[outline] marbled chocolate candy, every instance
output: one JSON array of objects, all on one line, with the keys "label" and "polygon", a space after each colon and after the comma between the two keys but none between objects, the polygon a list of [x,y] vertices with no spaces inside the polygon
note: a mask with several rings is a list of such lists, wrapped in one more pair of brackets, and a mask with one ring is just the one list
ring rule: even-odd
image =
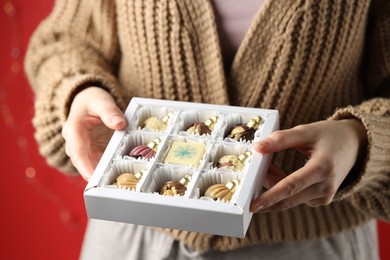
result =
[{"label": "marbled chocolate candy", "polygon": [[186,132],[192,134],[197,134],[201,135],[206,134],[211,134],[212,131],[211,130],[205,123],[201,122],[197,122],[190,126],[191,127],[187,129]]},{"label": "marbled chocolate candy", "polygon": [[230,169],[234,171],[242,171],[245,166],[245,164],[247,160],[252,154],[251,152],[246,152],[238,156],[234,155],[225,155],[220,158],[217,163],[217,168],[221,168]]},{"label": "marbled chocolate candy", "polygon": [[233,127],[230,134],[227,136],[238,141],[242,139],[245,140],[252,140],[254,139],[254,135],[255,133],[262,121],[262,117],[258,116],[249,121],[247,124],[239,124]]},{"label": "marbled chocolate candy", "polygon": [[197,122],[191,125],[186,131],[187,132],[191,134],[197,134],[201,135],[206,134],[211,134],[211,133],[214,128],[215,124],[218,119],[218,117],[216,116],[210,118],[204,122]]}]

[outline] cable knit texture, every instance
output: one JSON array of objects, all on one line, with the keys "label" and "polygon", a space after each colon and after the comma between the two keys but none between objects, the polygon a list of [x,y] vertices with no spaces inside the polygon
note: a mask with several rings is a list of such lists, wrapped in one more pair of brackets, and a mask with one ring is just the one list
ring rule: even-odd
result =
[{"label": "cable knit texture", "polygon": [[[369,142],[366,158],[355,179],[338,192],[334,202],[327,206],[312,208],[302,205],[286,211],[254,215],[245,239],[241,239],[165,229],[173,237],[198,250],[227,250],[258,243],[276,242],[318,238],[346,230],[363,223],[373,217],[390,220],[390,76],[390,1],[343,0],[331,1],[320,0],[266,1],[251,25],[235,57],[230,71],[224,72],[223,60],[211,3],[206,0],[181,1],[177,0],[83,0],[62,0],[56,2],[53,12],[39,27],[32,37],[26,57],[26,72],[36,95],[34,124],[41,154],[47,158],[49,164],[65,172],[74,170],[65,152],[61,130],[74,94],[86,84],[98,85],[110,92],[122,109],[133,96],[261,108],[279,109],[281,117],[281,129],[325,119],[338,120],[345,118],[358,118],[366,126]],[[289,173],[299,167],[302,159],[296,151],[286,151],[275,156],[274,163]]]}]

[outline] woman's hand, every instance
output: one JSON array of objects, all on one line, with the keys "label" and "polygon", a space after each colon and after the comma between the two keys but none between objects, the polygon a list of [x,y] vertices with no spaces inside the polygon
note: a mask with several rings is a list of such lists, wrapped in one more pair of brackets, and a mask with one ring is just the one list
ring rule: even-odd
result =
[{"label": "woman's hand", "polygon": [[321,205],[326,205],[330,203],[339,187],[354,165],[359,156],[359,152],[366,148],[367,144],[367,136],[366,131],[361,122],[355,119],[348,119],[337,121],[332,120],[322,121],[305,125],[301,125],[287,130],[277,131],[273,133],[267,138],[254,144],[254,149],[261,153],[269,153],[278,152],[290,148],[295,148],[308,158],[307,163],[301,168],[291,174],[287,175],[272,165],[266,177],[265,186],[269,189],[253,200],[251,206],[251,212],[266,211],[278,211],[287,209],[303,203],[315,207]]},{"label": "woman's hand", "polygon": [[114,130],[120,130],[126,127],[126,122],[123,114],[116,104],[111,95],[106,91],[97,87],[88,87],[76,95],[72,103],[69,115],[63,127],[62,134],[66,142],[65,147],[66,154],[69,156],[73,164],[84,179],[88,181],[97,165]]}]

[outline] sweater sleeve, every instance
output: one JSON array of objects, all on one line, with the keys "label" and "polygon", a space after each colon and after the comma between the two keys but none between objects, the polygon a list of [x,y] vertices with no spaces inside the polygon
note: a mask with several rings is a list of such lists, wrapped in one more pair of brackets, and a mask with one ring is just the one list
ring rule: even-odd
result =
[{"label": "sweater sleeve", "polygon": [[64,172],[74,172],[75,170],[65,152],[64,146],[65,142],[62,136],[61,131],[69,110],[72,99],[79,90],[86,86],[95,85],[106,89],[114,98],[120,107],[124,107],[120,92],[120,87],[115,75],[120,55],[117,35],[115,7],[114,1],[96,0],[57,0],[52,12],[37,28],[30,40],[25,59],[25,71],[35,95],[35,111],[33,122],[35,129],[35,137],[38,143],[40,152],[47,160],[48,164]]},{"label": "sweater sleeve", "polygon": [[360,172],[356,173],[354,180],[336,194],[335,200],[348,199],[352,204],[364,213],[376,218],[390,221],[390,113],[390,7],[390,2],[386,1],[382,1],[373,7],[374,20],[372,24],[370,41],[368,44],[368,56],[365,67],[368,74],[365,85],[367,88],[365,91],[369,97],[366,101],[359,105],[338,109],[333,116],[333,119],[357,118],[361,121],[367,130],[368,144],[365,160],[360,168]]}]

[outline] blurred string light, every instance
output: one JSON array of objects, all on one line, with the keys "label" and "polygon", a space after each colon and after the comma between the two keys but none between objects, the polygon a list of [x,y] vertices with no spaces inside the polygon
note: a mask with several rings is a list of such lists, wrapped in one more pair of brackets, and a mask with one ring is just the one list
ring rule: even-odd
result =
[{"label": "blurred string light", "polygon": [[30,151],[28,141],[21,128],[17,123],[11,111],[7,97],[7,90],[11,87],[12,83],[22,71],[22,65],[23,63],[21,47],[21,29],[18,20],[18,13],[16,8],[12,1],[1,1],[2,5],[2,12],[8,20],[8,24],[10,25],[12,34],[11,39],[11,46],[9,52],[11,63],[9,70],[1,80],[0,78],[0,109],[1,117],[7,127],[16,137],[16,143],[21,155],[20,160],[23,166],[26,181],[41,195],[56,207],[59,212],[59,219],[69,228],[77,232],[81,227],[79,223],[72,217],[73,215],[67,207],[59,195],[54,192],[50,188],[37,178],[38,173],[32,162],[30,155]]}]

